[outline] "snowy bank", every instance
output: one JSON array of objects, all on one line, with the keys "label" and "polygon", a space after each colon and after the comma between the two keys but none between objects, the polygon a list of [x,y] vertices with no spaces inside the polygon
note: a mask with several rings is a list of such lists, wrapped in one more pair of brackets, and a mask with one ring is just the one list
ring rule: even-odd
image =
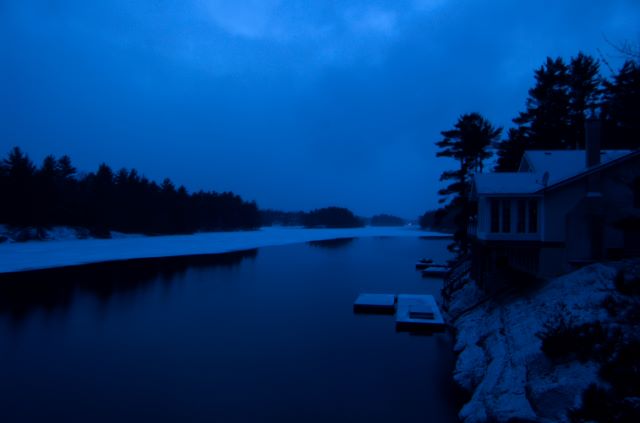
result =
[{"label": "snowy bank", "polygon": [[423,231],[413,228],[391,227],[372,227],[345,229],[313,229],[271,227],[253,231],[202,233],[191,235],[161,236],[147,237],[143,236],[108,239],[99,239],[43,241],[32,241],[21,243],[0,243],[0,273],[14,272],[120,260],[223,253],[269,246],[273,246],[341,238],[368,237],[398,237],[447,236],[449,235]]},{"label": "snowy bank", "polygon": [[463,422],[552,421],[567,421],[567,412],[571,408],[580,406],[583,391],[593,382],[603,383],[598,376],[599,365],[595,361],[571,359],[558,362],[550,359],[541,350],[541,341],[535,334],[545,331],[545,322],[553,322],[569,315],[575,324],[594,323],[617,325],[603,305],[613,298],[621,298],[615,287],[614,280],[621,263],[608,265],[595,264],[561,277],[547,281],[537,288],[499,296],[470,309],[471,305],[483,298],[484,294],[471,282],[455,293],[448,305],[448,316],[456,335],[454,350],[458,356],[454,374],[456,383],[470,393],[470,398],[458,415]]}]

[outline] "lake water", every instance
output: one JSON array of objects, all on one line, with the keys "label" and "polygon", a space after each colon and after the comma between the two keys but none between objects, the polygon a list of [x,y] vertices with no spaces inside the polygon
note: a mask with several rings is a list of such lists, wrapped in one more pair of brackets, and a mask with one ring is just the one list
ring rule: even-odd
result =
[{"label": "lake water", "polygon": [[428,336],[395,332],[394,316],[353,314],[352,303],[359,292],[398,292],[438,294],[442,282],[422,278],[413,268],[417,257],[448,258],[445,241],[410,238],[362,238],[274,247],[214,256],[105,264],[0,277],[0,421],[100,421],[317,422],[456,422],[451,382],[453,360],[450,337],[445,333]]}]

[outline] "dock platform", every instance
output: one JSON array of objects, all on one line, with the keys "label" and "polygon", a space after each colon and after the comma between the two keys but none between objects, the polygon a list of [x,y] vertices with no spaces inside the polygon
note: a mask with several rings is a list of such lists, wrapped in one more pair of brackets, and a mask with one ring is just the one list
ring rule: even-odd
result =
[{"label": "dock platform", "polygon": [[401,294],[397,296],[396,315],[396,330],[403,331],[423,330],[432,331],[440,331],[445,329],[445,323],[437,304],[433,296],[427,295]]},{"label": "dock platform", "polygon": [[375,294],[365,293],[359,295],[354,303],[353,308],[354,312],[359,313],[395,314],[396,298],[395,294]]}]

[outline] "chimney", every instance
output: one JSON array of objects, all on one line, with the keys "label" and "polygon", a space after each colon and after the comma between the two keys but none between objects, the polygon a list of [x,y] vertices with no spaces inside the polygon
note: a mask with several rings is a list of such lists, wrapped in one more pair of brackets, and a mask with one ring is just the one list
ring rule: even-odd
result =
[{"label": "chimney", "polygon": [[585,121],[585,139],[586,161],[586,167],[589,168],[600,164],[601,133],[601,120],[590,118]]}]

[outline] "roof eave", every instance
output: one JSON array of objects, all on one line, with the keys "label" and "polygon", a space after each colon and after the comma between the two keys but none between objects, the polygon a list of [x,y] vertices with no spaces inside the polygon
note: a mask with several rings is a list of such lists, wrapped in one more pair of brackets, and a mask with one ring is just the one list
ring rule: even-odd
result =
[{"label": "roof eave", "polygon": [[573,182],[591,174],[598,172],[629,159],[640,156],[640,150],[637,150],[618,158],[602,163],[584,171],[578,174],[556,182],[540,189],[541,190],[536,191],[541,194],[552,190]]}]

